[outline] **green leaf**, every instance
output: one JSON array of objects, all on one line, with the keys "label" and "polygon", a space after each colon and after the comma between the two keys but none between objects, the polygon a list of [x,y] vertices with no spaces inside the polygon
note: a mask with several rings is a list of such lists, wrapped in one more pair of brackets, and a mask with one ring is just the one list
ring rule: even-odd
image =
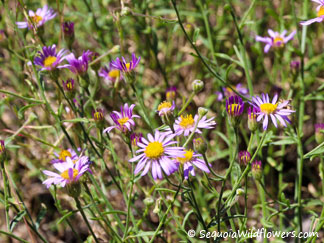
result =
[{"label": "green leaf", "polygon": [[322,143],[312,150],[306,154],[305,153],[304,158],[311,158],[311,159],[319,155],[322,155],[324,152],[324,142]]},{"label": "green leaf", "polygon": [[24,106],[18,110],[17,117],[18,115],[18,119],[24,119],[24,111],[28,109],[29,108],[40,105],[39,103],[37,104],[31,104]]},{"label": "green leaf", "polygon": [[26,211],[24,210],[19,212],[18,213],[13,219],[10,223],[9,228],[11,232],[12,232],[17,223],[23,218],[26,213]]},{"label": "green leaf", "polygon": [[65,122],[72,123],[84,122],[87,123],[90,121],[88,119],[84,118],[74,118],[76,119],[62,120],[61,123]]}]

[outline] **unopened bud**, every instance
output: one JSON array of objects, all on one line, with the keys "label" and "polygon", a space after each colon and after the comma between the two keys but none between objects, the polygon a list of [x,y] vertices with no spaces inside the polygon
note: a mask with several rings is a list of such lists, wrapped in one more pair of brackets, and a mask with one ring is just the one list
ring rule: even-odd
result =
[{"label": "unopened bud", "polygon": [[200,153],[201,154],[202,154],[206,153],[207,149],[207,144],[203,138],[202,137],[198,137],[198,138],[193,139],[193,142],[194,150]]},{"label": "unopened bud", "polygon": [[6,152],[4,140],[0,140],[0,164],[2,164],[6,158]]},{"label": "unopened bud", "polygon": [[324,123],[319,123],[321,124],[315,124],[315,139],[318,144],[320,144],[324,142]]},{"label": "unopened bud", "polygon": [[148,197],[143,200],[143,201],[146,206],[150,206],[154,204],[154,199],[152,197]]},{"label": "unopened bud", "polygon": [[242,165],[246,165],[250,162],[251,158],[251,154],[247,151],[240,151],[238,154],[240,164]]},{"label": "unopened bud", "polygon": [[262,166],[261,161],[255,161],[253,162],[252,163],[252,174],[254,179],[256,180],[260,180],[262,176]]},{"label": "unopened bud", "polygon": [[194,80],[192,83],[192,90],[195,91],[193,92],[197,94],[198,93],[202,90],[203,90],[204,86],[204,82],[200,80]]},{"label": "unopened bud", "polygon": [[201,118],[207,114],[208,113],[208,109],[207,109],[203,107],[199,107],[198,110],[199,117]]},{"label": "unopened bud", "polygon": [[256,113],[258,112],[256,108],[254,107],[249,107],[248,112],[248,127],[250,131],[254,132],[257,128],[258,124],[256,118],[257,120],[257,116]]}]

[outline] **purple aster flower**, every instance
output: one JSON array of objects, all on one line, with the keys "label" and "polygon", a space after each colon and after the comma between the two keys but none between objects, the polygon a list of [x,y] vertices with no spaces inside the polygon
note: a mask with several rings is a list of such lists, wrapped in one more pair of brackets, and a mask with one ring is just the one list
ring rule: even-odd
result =
[{"label": "purple aster flower", "polygon": [[32,29],[34,24],[37,28],[43,25],[48,21],[52,19],[57,15],[51,7],[50,10],[46,4],[43,8],[38,8],[35,12],[31,10],[28,11],[29,18],[31,19],[32,23],[29,23],[27,20],[22,22],[16,22],[18,28],[27,28]]},{"label": "purple aster flower", "polygon": [[176,171],[178,168],[177,164],[174,162],[172,158],[183,157],[185,153],[181,147],[170,146],[178,143],[172,140],[175,135],[163,133],[162,134],[156,129],[154,136],[152,134],[148,134],[147,139],[142,138],[142,142],[136,144],[141,148],[135,152],[140,154],[128,161],[131,162],[139,161],[134,171],[134,174],[138,174],[142,170],[141,176],[146,175],[150,168],[152,168],[151,172],[154,180],[163,178],[162,169],[168,176]]},{"label": "purple aster flower", "polygon": [[175,99],[177,91],[177,88],[174,86],[170,86],[172,87],[167,88],[166,93],[166,99],[169,101],[171,101]]},{"label": "purple aster flower", "polygon": [[[187,115],[178,117],[174,124],[174,128],[175,132],[176,135],[180,135],[182,134],[185,136],[187,136],[194,131],[195,124],[198,122],[197,130],[196,128],[195,133],[199,133],[199,134],[203,133],[199,130],[201,129],[211,129],[215,127],[213,126],[217,123],[213,121],[215,117],[213,117],[209,119],[208,120],[206,116],[204,116],[198,121],[200,115],[196,114],[194,118],[193,118],[191,114]],[[166,130],[168,133],[172,132],[170,128]]]},{"label": "purple aster flower", "polygon": [[114,126],[111,126],[107,128],[103,131],[103,133],[107,132],[109,133],[112,129],[116,128],[125,133],[128,131],[133,131],[131,130],[135,127],[135,123],[134,118],[139,118],[141,117],[137,115],[133,115],[133,110],[135,106],[135,104],[132,104],[129,108],[127,102],[124,106],[125,107],[121,106],[121,110],[120,112],[116,111],[113,111],[110,115],[112,119],[115,124]]},{"label": "purple aster flower", "polygon": [[131,71],[136,68],[137,65],[139,64],[141,57],[136,57],[135,53],[133,53],[132,56],[132,60],[130,62],[126,62],[125,58],[123,56],[121,59],[117,57],[116,60],[112,61],[111,63],[111,67],[119,70],[126,73]]},{"label": "purple aster flower", "polygon": [[60,163],[55,163],[52,165],[56,168],[55,169],[59,171],[59,173],[51,172],[53,171],[44,170],[43,173],[48,176],[50,177],[44,181],[43,184],[45,184],[48,189],[52,184],[56,185],[60,185],[61,187],[65,187],[65,185],[72,183],[77,182],[82,175],[87,171],[91,172],[90,167],[89,169],[90,164],[89,159],[87,156],[83,156],[74,161],[69,157],[66,157],[66,162]]},{"label": "purple aster flower", "polygon": [[232,117],[236,117],[241,116],[242,112],[243,114],[244,107],[244,103],[241,97],[234,95],[236,96],[232,96],[227,99],[226,100],[226,110],[229,116]]},{"label": "purple aster flower", "polygon": [[267,53],[271,47],[283,47],[284,45],[285,44],[292,39],[296,33],[296,31],[294,31],[290,34],[287,37],[286,35],[287,31],[285,29],[281,34],[278,32],[274,32],[273,30],[269,29],[268,28],[268,33],[270,36],[271,37],[266,37],[256,36],[256,41],[266,43],[265,47],[264,48],[264,52]]},{"label": "purple aster flower", "polygon": [[74,36],[74,22],[67,21],[67,22],[62,23],[62,29],[65,37],[73,38]]},{"label": "purple aster flower", "polygon": [[[77,153],[72,149],[68,148],[70,149],[64,150],[62,150],[59,154],[55,152],[54,153],[54,154],[56,158],[51,161],[52,164],[57,163],[61,163],[66,162],[66,158],[70,158],[73,161],[75,161],[78,157]],[[79,149],[78,147],[78,151],[81,151],[80,147]]]},{"label": "purple aster flower", "polygon": [[[217,101],[222,101],[224,97],[228,97],[236,95],[233,91],[234,90],[241,94],[243,96],[248,96],[248,89],[244,87],[242,87],[244,86],[240,83],[235,86],[231,86],[231,88],[227,87],[223,87],[223,92],[218,91],[214,93],[218,95]],[[224,92],[224,96],[223,94]]]},{"label": "purple aster flower", "polygon": [[277,126],[277,119],[283,126],[287,127],[286,122],[291,123],[288,117],[290,115],[296,111],[287,108],[288,104],[289,106],[289,101],[287,100],[281,102],[277,102],[278,100],[278,95],[276,94],[273,99],[271,103],[270,102],[269,96],[267,93],[266,95],[262,94],[262,99],[258,96],[256,96],[252,97],[252,101],[251,105],[252,105],[258,110],[257,115],[257,121],[260,122],[263,118],[263,129],[266,130],[268,126],[269,117],[269,115],[271,119],[276,128]]},{"label": "purple aster flower", "polygon": [[318,4],[319,4],[316,8],[317,13],[317,17],[306,21],[301,21],[300,24],[303,25],[309,25],[316,22],[322,22],[324,19],[324,0],[311,0],[314,2]]},{"label": "purple aster flower", "polygon": [[250,162],[251,158],[251,154],[247,151],[240,151],[238,154],[238,156],[240,164],[246,165]]},{"label": "purple aster flower", "polygon": [[140,142],[141,144],[142,140],[142,136],[143,137],[142,133],[137,133],[139,134],[135,133],[133,133],[130,135],[130,139],[133,146],[138,146],[136,145]]},{"label": "purple aster flower", "polygon": [[122,77],[120,70],[112,67],[111,63],[109,66],[105,66],[101,68],[99,72],[99,76],[104,78],[110,84],[123,79],[123,75]]},{"label": "purple aster flower", "polygon": [[170,101],[163,101],[163,102],[159,104],[157,111],[160,117],[161,116],[167,116],[171,114],[175,108],[175,104],[173,100],[172,104]]},{"label": "purple aster flower", "polygon": [[65,59],[70,63],[62,66],[62,67],[67,68],[72,72],[78,75],[83,75],[87,72],[88,68],[89,60],[90,62],[90,57],[92,54],[92,52],[88,50],[86,51],[84,51],[82,55],[78,58],[77,59],[73,53],[72,53],[66,56]]},{"label": "purple aster flower", "polygon": [[63,49],[56,53],[56,46],[55,44],[47,47],[45,45],[42,49],[42,51],[38,51],[38,56],[34,58],[34,64],[43,67],[39,70],[45,70],[50,71],[57,68],[64,68],[64,65],[60,66],[57,66],[68,56],[63,56],[66,54],[66,50]]},{"label": "purple aster flower", "polygon": [[210,173],[209,169],[204,160],[201,159],[202,154],[198,154],[194,152],[190,148],[189,150],[185,150],[185,152],[184,157],[177,157],[175,163],[178,164],[178,167],[181,163],[183,166],[184,174],[184,178],[187,179],[189,178],[189,171],[192,176],[195,176],[195,171],[194,166],[207,173]]}]

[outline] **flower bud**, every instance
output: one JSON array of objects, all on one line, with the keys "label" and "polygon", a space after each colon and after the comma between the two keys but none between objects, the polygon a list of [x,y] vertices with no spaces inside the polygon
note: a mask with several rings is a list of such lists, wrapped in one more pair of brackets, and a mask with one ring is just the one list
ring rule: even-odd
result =
[{"label": "flower bud", "polygon": [[75,36],[74,33],[74,22],[67,21],[67,22],[62,23],[62,28],[64,35],[65,41],[66,41],[69,48],[70,50],[73,48],[71,48],[74,41]]},{"label": "flower bud", "polygon": [[291,61],[290,65],[291,71],[293,75],[297,75],[299,71],[300,67],[300,61],[299,61],[293,60],[295,61]]},{"label": "flower bud", "polygon": [[4,46],[7,40],[7,38],[5,34],[4,30],[0,30],[0,46]]},{"label": "flower bud", "polygon": [[5,147],[4,140],[0,140],[0,165],[1,163],[1,166],[6,158],[6,151]]},{"label": "flower bud", "polygon": [[198,138],[193,139],[193,142],[194,150],[200,153],[201,154],[202,154],[206,153],[207,149],[207,144],[203,138],[202,137],[198,137]]},{"label": "flower bud", "polygon": [[315,124],[315,139],[318,144],[320,144],[324,142],[324,123],[319,123],[321,124]]},{"label": "flower bud", "polygon": [[240,164],[242,165],[246,165],[245,166],[250,162],[251,158],[251,154],[247,151],[240,151],[238,154]]},{"label": "flower bud", "polygon": [[154,204],[154,199],[152,197],[148,197],[143,200],[143,201],[146,206],[150,206]]},{"label": "flower bud", "polygon": [[250,131],[254,132],[257,128],[258,124],[256,118],[257,120],[257,114],[256,116],[257,110],[255,107],[249,107],[248,112],[248,127]]},{"label": "flower bud", "polygon": [[130,135],[130,140],[133,146],[136,147],[138,142],[142,142],[142,137],[143,137],[142,133],[137,133],[139,134],[133,133]]},{"label": "flower bud", "polygon": [[252,162],[252,175],[255,180],[260,180],[262,176],[262,166],[261,161],[256,161]]},{"label": "flower bud", "polygon": [[199,118],[201,118],[207,114],[208,113],[208,109],[207,109],[203,107],[199,107],[198,110]]},{"label": "flower bud", "polygon": [[67,97],[67,98],[72,99],[74,98],[76,90],[75,91],[75,87],[74,85],[75,81],[74,80],[70,78],[70,79],[65,80],[67,81],[62,81],[63,85],[63,88]]},{"label": "flower bud", "polygon": [[166,90],[166,99],[167,101],[171,101],[175,100],[176,96],[177,88],[174,86],[170,87]]},{"label": "flower bud", "polygon": [[196,95],[198,93],[204,88],[204,82],[200,80],[194,80],[192,83],[192,89]]},{"label": "flower bud", "polygon": [[244,109],[244,103],[241,97],[234,95],[236,96],[232,96],[227,99],[226,100],[226,110],[230,121],[233,126],[237,126],[240,122],[242,113],[243,113]]},{"label": "flower bud", "polygon": [[161,198],[160,198],[156,200],[155,206],[153,210],[153,213],[158,214],[161,210],[161,204],[160,206],[161,202]]}]

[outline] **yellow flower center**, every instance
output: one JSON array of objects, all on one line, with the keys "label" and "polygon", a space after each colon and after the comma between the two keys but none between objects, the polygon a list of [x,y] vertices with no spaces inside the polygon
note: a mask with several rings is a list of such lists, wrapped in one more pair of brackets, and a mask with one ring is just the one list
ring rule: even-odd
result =
[{"label": "yellow flower center", "polygon": [[156,159],[160,158],[163,154],[164,153],[164,149],[162,143],[160,142],[154,141],[156,142],[150,142],[147,146],[145,150],[145,153],[148,158],[152,159]]},{"label": "yellow flower center", "polygon": [[[61,173],[61,177],[67,180],[68,180],[70,179],[69,174],[69,169],[65,170],[65,171]],[[73,179],[75,179],[79,173],[80,172],[76,169],[73,169]]]},{"label": "yellow flower center", "polygon": [[184,164],[191,161],[191,160],[193,156],[193,150],[189,149],[191,150],[185,150],[184,158],[178,157],[177,160],[178,161],[182,164]]},{"label": "yellow flower center", "polygon": [[165,108],[171,108],[172,105],[171,102],[166,101],[162,102],[160,105],[159,103],[158,110],[159,111],[160,111]]},{"label": "yellow flower center", "polygon": [[276,46],[279,42],[281,47],[282,46],[284,45],[284,41],[282,37],[280,36],[276,36],[273,41],[275,45],[276,43]]},{"label": "yellow flower center", "polygon": [[43,18],[41,16],[35,15],[31,17],[30,17],[32,21],[36,24],[38,24]]},{"label": "yellow flower center", "polygon": [[175,98],[176,94],[176,92],[174,91],[168,91],[166,94],[166,98],[169,100],[173,100]]},{"label": "yellow flower center", "polygon": [[275,104],[275,105],[271,103],[263,103],[265,104],[261,104],[260,107],[261,111],[264,113],[268,114],[268,115],[273,113],[275,112],[278,105],[279,104]]},{"label": "yellow flower center", "polygon": [[5,152],[5,147],[0,143],[0,152],[1,154],[4,150]]},{"label": "yellow flower center", "polygon": [[71,158],[72,157],[71,153],[67,150],[63,150],[60,152],[59,159],[60,160],[65,161],[66,157],[70,157]]},{"label": "yellow flower center", "polygon": [[129,71],[130,65],[130,63],[126,63],[126,67],[127,71]]},{"label": "yellow flower center", "polygon": [[232,115],[234,115],[236,110],[237,111],[242,107],[238,104],[233,104],[229,106],[228,109],[228,113]]},{"label": "yellow flower center", "polygon": [[320,17],[324,15],[324,6],[321,6],[318,12],[317,11],[317,16]]},{"label": "yellow flower center", "polygon": [[94,115],[95,120],[102,120],[103,118],[103,114],[100,112],[95,112]]},{"label": "yellow flower center", "polygon": [[119,119],[118,118],[118,123],[122,126],[130,119],[128,117],[124,117]]},{"label": "yellow flower center", "polygon": [[248,115],[249,119],[253,120],[256,119],[257,115],[252,112],[251,112],[249,116]]},{"label": "yellow flower center", "polygon": [[182,116],[181,114],[181,120],[179,124],[182,128],[189,128],[193,127],[193,126],[195,122],[191,114],[190,115]]},{"label": "yellow flower center", "polygon": [[73,88],[72,82],[67,82],[66,87],[68,90],[72,90]]},{"label": "yellow flower center", "polygon": [[53,65],[53,63],[58,59],[56,57],[52,56],[47,56],[49,57],[45,58],[44,62],[44,66],[47,67],[49,67]]},{"label": "yellow flower center", "polygon": [[116,69],[112,70],[111,70],[108,75],[112,78],[116,79],[117,78],[120,76],[120,71]]}]

